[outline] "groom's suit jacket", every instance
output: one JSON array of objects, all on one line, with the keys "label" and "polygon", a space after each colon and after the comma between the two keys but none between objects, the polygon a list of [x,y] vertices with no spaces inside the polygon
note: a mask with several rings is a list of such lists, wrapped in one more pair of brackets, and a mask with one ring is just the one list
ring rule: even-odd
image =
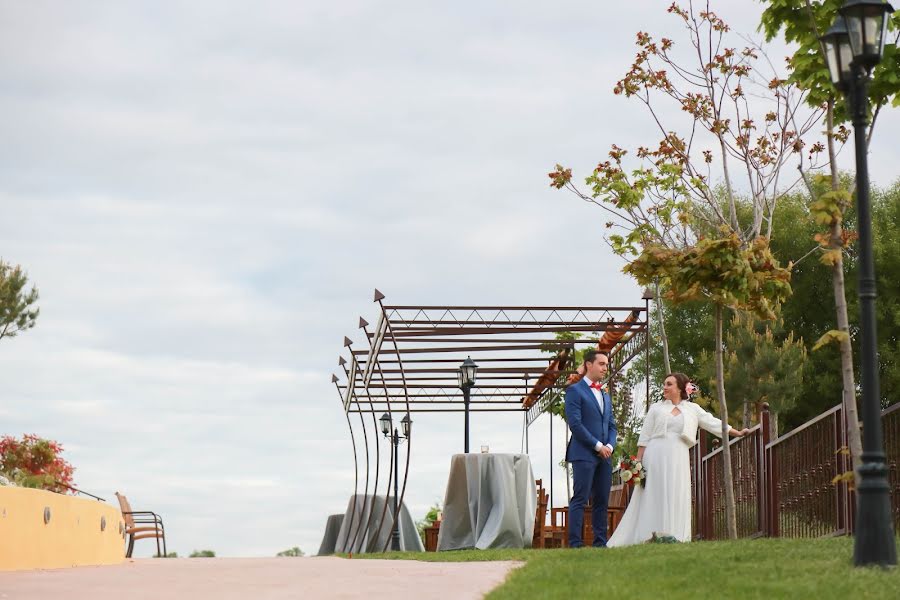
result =
[{"label": "groom's suit jacket", "polygon": [[568,462],[579,460],[597,461],[601,460],[595,448],[597,443],[608,444],[615,449],[617,432],[610,396],[607,392],[601,391],[605,408],[602,413],[593,392],[584,378],[567,388],[565,395],[565,414],[572,436],[567,447],[566,458]]}]

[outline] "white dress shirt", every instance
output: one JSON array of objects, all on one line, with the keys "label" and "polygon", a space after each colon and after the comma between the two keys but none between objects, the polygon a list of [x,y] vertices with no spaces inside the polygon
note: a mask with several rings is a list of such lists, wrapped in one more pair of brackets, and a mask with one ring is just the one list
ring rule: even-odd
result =
[{"label": "white dress shirt", "polygon": [[[588,385],[598,404],[601,414],[604,414],[605,410],[605,404],[602,392],[596,388],[590,387],[593,381],[585,375],[583,378]],[[594,449],[599,452],[603,445],[598,441]],[[604,445],[611,451],[613,451],[613,447],[609,444]]]}]

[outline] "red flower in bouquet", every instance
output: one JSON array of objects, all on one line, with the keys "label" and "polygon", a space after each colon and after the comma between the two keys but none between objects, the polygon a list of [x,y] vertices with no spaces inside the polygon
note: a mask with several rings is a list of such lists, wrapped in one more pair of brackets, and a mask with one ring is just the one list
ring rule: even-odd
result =
[{"label": "red flower in bouquet", "polygon": [[636,456],[630,456],[622,459],[619,464],[620,478],[623,483],[632,486],[636,484],[644,486],[646,479],[646,470]]}]

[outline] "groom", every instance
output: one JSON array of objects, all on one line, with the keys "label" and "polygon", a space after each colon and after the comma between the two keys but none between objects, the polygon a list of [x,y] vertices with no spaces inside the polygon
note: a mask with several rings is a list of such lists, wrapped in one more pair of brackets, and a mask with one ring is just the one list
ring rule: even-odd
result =
[{"label": "groom", "polygon": [[572,434],[566,453],[566,460],[572,464],[574,488],[568,511],[569,546],[575,548],[583,546],[582,533],[585,506],[590,495],[593,501],[592,521],[593,533],[593,547],[605,547],[607,540],[607,511],[611,480],[611,457],[616,441],[617,431],[609,394],[601,389],[601,381],[606,375],[609,365],[608,353],[590,349],[584,356],[584,377],[567,388],[565,396],[565,415]]}]

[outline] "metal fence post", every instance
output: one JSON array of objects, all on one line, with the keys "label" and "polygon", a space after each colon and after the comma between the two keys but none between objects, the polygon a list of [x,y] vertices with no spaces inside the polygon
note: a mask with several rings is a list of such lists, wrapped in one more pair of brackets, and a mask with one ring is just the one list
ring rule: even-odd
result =
[{"label": "metal fence post", "polygon": [[769,536],[769,513],[768,466],[766,462],[766,448],[770,440],[770,415],[768,403],[763,403],[760,418],[760,430],[757,439],[757,481],[758,489],[757,493],[758,507],[759,529],[763,535]]}]

